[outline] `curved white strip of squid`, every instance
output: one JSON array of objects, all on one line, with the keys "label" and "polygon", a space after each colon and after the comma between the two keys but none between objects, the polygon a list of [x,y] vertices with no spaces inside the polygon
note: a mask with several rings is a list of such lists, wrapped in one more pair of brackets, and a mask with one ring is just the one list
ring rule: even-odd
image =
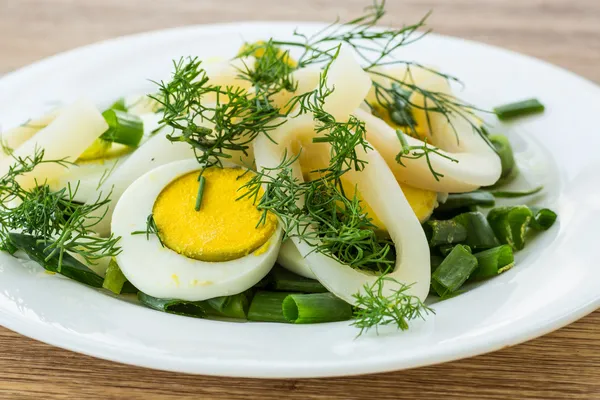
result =
[{"label": "curved white strip of squid", "polygon": [[[81,99],[62,109],[57,117],[52,120],[49,124],[24,142],[12,153],[12,157],[7,157],[0,162],[0,176],[6,175],[16,159],[23,159],[34,156],[38,151],[44,149],[44,160],[64,160],[68,162],[73,162],[99,137],[108,129],[108,125],[100,112],[92,102],[85,99]],[[65,174],[69,170],[65,166],[57,163],[44,163],[36,166],[34,170],[17,178],[18,182],[23,188],[28,189],[47,181],[51,181]]]},{"label": "curved white strip of squid", "polygon": [[[440,192],[466,192],[474,190],[480,187],[494,184],[500,176],[501,166],[499,158],[495,152],[479,137],[481,145],[475,140],[466,141],[465,137],[476,135],[466,121],[459,118],[452,118],[455,127],[460,134],[461,142],[465,143],[465,149],[459,152],[449,152],[438,150],[441,154],[456,160],[456,162],[437,154],[429,152],[429,160],[434,171],[444,176],[436,180],[425,158],[413,159],[404,158],[401,166],[396,160],[396,156],[401,152],[402,148],[394,129],[382,120],[363,110],[356,110],[355,116],[365,122],[368,140],[380,153],[385,160],[399,182],[423,189]],[[409,146],[422,146],[425,144],[420,140],[405,136]]]},{"label": "curved white strip of squid", "polygon": [[[468,119],[454,112],[446,116],[438,112],[427,112],[413,107],[413,113],[420,113],[420,121],[429,121],[425,134],[429,140],[428,144],[436,147],[446,158],[434,153],[429,154],[432,168],[443,176],[437,180],[432,173],[425,157],[418,159],[402,158],[404,166],[396,162],[396,157],[401,150],[401,145],[394,129],[382,120],[361,109],[355,111],[355,115],[365,122],[368,140],[380,153],[388,164],[398,181],[417,187],[438,192],[465,192],[493,184],[497,181],[501,173],[501,163],[496,153],[474,129]],[[448,98],[454,99],[448,80],[433,72],[424,68],[412,67],[409,74],[405,68],[390,69],[385,73],[410,81],[421,88]],[[421,94],[414,92],[410,99],[413,104],[422,104],[427,107]],[[406,136],[409,146],[424,146],[423,141]],[[371,76],[382,85],[390,85],[389,80],[377,75]],[[372,91],[368,97],[374,96]]]},{"label": "curved white strip of squid", "polygon": [[[394,269],[388,276],[400,282],[412,286],[406,291],[422,300],[428,295],[430,280],[430,271],[429,248],[422,228],[384,159],[375,150],[365,151],[357,147],[358,156],[368,163],[362,171],[349,171],[345,175],[358,189],[366,201],[386,226],[396,248],[397,256]],[[334,259],[313,251],[313,247],[295,236],[292,240],[300,253],[305,259],[315,277],[332,293],[350,303],[355,303],[354,294],[364,291],[364,285],[373,285],[377,277],[354,269]],[[277,167],[286,153],[291,154],[291,141],[296,139],[296,135],[306,135],[310,132],[314,133],[314,122],[311,115],[303,115],[282,124],[272,136],[278,141],[277,145],[263,135],[259,136],[254,143],[256,161],[258,168],[265,169]],[[303,180],[300,164],[297,160],[292,167],[296,179]],[[387,280],[384,284],[384,293],[388,294],[399,287]]]},{"label": "curved white strip of squid", "polygon": [[312,279],[318,279],[316,275],[312,271],[307,261],[300,253],[296,247],[295,243],[290,239],[286,239],[281,245],[277,260],[277,263],[283,267],[301,276]]},{"label": "curved white strip of squid", "polygon": [[[391,171],[377,151],[357,148],[358,157],[368,162],[362,171],[348,171],[346,176],[358,189],[377,215],[388,228],[389,233],[396,247],[397,256],[394,269],[388,276],[401,283],[412,285],[408,291],[422,300],[428,295],[430,280],[430,271],[429,248],[422,228]],[[336,60],[330,67],[327,78],[327,86],[335,89],[327,99],[323,108],[338,120],[346,120],[352,111],[357,109],[370,89],[370,79],[354,59],[349,50],[342,49]],[[350,303],[355,303],[354,295],[363,291],[366,285],[373,285],[378,277],[354,269],[320,253],[314,252],[314,248],[298,238],[292,238],[300,253],[306,260],[312,272],[321,283],[337,296]],[[309,139],[315,135],[313,115],[305,114],[294,118],[289,119],[270,135],[277,143],[263,135],[257,137],[254,143],[255,159],[258,168],[267,171],[277,167],[281,162],[285,154],[292,154],[291,143],[295,140]],[[300,181],[304,180],[300,164],[297,160],[292,166],[294,177]],[[399,289],[386,280],[383,290],[387,293]]]},{"label": "curved white strip of squid", "polygon": [[19,126],[10,129],[2,133],[0,139],[2,142],[2,149],[0,149],[0,160],[10,157],[10,154],[5,153],[6,150],[14,151],[21,145],[31,138],[41,130],[47,126],[57,118],[61,111],[61,108],[56,108],[37,118],[28,120],[27,122]]}]

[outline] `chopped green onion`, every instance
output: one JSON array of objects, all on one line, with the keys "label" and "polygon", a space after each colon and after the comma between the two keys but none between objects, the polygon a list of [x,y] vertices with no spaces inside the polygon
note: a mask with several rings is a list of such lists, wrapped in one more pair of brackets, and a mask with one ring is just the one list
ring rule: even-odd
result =
[{"label": "chopped green onion", "polygon": [[466,231],[466,238],[463,242],[472,249],[485,249],[495,247],[500,244],[497,239],[492,228],[482,213],[478,212],[467,212],[454,217],[453,220],[464,227]]},{"label": "chopped green onion", "polygon": [[477,211],[477,206],[464,206],[466,207],[461,207],[453,209],[447,210],[439,210],[438,208],[434,209],[431,219],[442,220],[451,220],[457,216],[465,213]]},{"label": "chopped green onion", "polygon": [[121,294],[136,294],[140,291],[129,281],[126,281],[123,286],[121,290]]},{"label": "chopped green onion", "polygon": [[514,265],[514,255],[511,247],[507,245],[504,245],[493,248],[474,254],[478,263],[478,267],[472,274],[469,279],[472,280],[479,280],[489,278],[497,275],[513,267]]},{"label": "chopped green onion", "polygon": [[52,255],[52,249],[47,248],[53,243],[42,238],[24,234],[14,233],[8,234],[13,251],[19,249],[25,252],[31,260],[35,261],[48,271],[61,274],[78,282],[94,287],[98,288],[102,287],[104,279],[89,268],[84,264],[67,253],[62,253],[62,259],[61,261],[58,251]]},{"label": "chopped green onion", "polygon": [[543,112],[545,108],[543,104],[538,100],[534,98],[524,100],[499,106],[494,108],[494,111],[500,120],[509,120],[515,118]]},{"label": "chopped green onion", "polygon": [[513,151],[508,138],[502,135],[493,135],[489,137],[490,142],[493,144],[500,159],[501,163],[501,175],[499,181],[505,183],[509,181],[516,169],[515,161]]},{"label": "chopped green onion", "polygon": [[102,114],[109,126],[109,128],[100,138],[109,142],[114,142],[134,147],[138,146],[143,136],[144,132],[143,121],[137,116],[125,112],[112,109],[108,109]]},{"label": "chopped green onion", "polygon": [[177,299],[160,299],[146,294],[140,291],[138,294],[138,298],[141,303],[156,310],[173,314],[181,315],[199,318],[214,317],[221,317],[241,319],[245,319],[248,307],[248,298],[249,292],[244,292],[236,295],[219,297],[202,301],[189,301]]},{"label": "chopped green onion", "polygon": [[529,190],[519,191],[493,191],[489,192],[495,197],[502,198],[515,198],[528,196],[539,193],[539,192],[543,190],[544,186],[539,186],[537,187]]},{"label": "chopped green onion", "polygon": [[252,300],[248,313],[248,320],[252,321],[273,322],[288,322],[283,313],[283,303],[285,299],[290,293],[282,292],[278,292],[258,291]]},{"label": "chopped green onion", "polygon": [[557,218],[557,214],[553,211],[549,209],[545,208],[539,209],[532,207],[531,209],[534,214],[534,218],[530,222],[532,228],[536,230],[546,230],[550,228],[555,222]]},{"label": "chopped green onion", "polygon": [[247,317],[250,301],[249,297],[250,297],[253,291],[247,291],[231,296],[223,296],[205,300],[206,305],[211,306],[206,309],[208,315],[241,319],[246,319]]},{"label": "chopped green onion", "polygon": [[428,220],[424,226],[429,242],[430,247],[435,247],[444,244],[448,244],[460,242],[467,238],[467,231],[464,226],[452,220]]},{"label": "chopped green onion", "polygon": [[522,205],[521,206],[501,207],[492,209],[489,213],[487,219],[495,234],[501,243],[510,245],[515,250],[522,250],[525,244],[525,237],[528,226],[533,216],[533,214],[529,207]]},{"label": "chopped green onion", "polygon": [[459,244],[455,246],[441,264],[432,275],[432,286],[439,296],[445,297],[455,292],[461,287],[471,274],[477,267],[477,260],[465,246]]},{"label": "chopped green onion", "polygon": [[439,206],[436,210],[441,211],[446,211],[458,209],[465,207],[475,206],[490,207],[495,205],[495,198],[491,193],[484,191],[472,191],[474,192],[463,193],[449,194],[447,200]]},{"label": "chopped green onion", "polygon": [[[438,247],[439,252],[441,253],[443,257],[445,257],[452,251],[455,246],[456,245],[450,244],[446,244]],[[472,252],[471,248],[467,245],[464,245],[465,248],[470,252]]]},{"label": "chopped green onion", "polygon": [[286,297],[283,302],[283,314],[288,322],[299,324],[316,323],[339,321],[350,320],[353,314],[352,308],[349,304],[330,293],[314,293],[310,294],[291,294]]},{"label": "chopped green onion", "polygon": [[430,255],[430,265],[432,273],[443,261],[444,259],[444,257],[439,256],[435,255]]},{"label": "chopped green onion", "polygon": [[200,209],[203,197],[204,190],[206,178],[202,175],[200,175],[198,179],[199,183],[198,189],[195,206],[195,211],[199,211]]},{"label": "chopped green onion", "polygon": [[328,291],[319,281],[303,277],[285,269],[279,266],[275,266],[272,270],[270,274],[272,278],[271,288],[276,291],[310,293],[323,293]]},{"label": "chopped green onion", "polygon": [[127,110],[126,106],[125,105],[125,99],[122,97],[121,97],[110,106],[109,109],[126,112]]},{"label": "chopped green onion", "polygon": [[138,294],[138,300],[143,304],[150,308],[160,311],[168,313],[193,317],[205,318],[208,314],[206,304],[201,301],[187,301],[175,299],[161,299],[150,296],[140,291]]},{"label": "chopped green onion", "polygon": [[102,287],[109,290],[115,294],[120,294],[127,279],[122,272],[119,266],[113,257],[109,262],[108,266]]},{"label": "chopped green onion", "polygon": [[257,283],[251,288],[255,290],[260,289],[266,289],[271,286],[272,282],[273,279],[271,274],[268,274],[264,277]]}]

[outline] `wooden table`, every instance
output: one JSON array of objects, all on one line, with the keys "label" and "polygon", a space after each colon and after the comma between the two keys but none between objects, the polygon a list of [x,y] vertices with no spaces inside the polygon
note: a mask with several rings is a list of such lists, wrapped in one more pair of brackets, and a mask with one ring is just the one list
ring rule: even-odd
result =
[{"label": "wooden table", "polygon": [[[0,398],[13,399],[29,398],[36,399],[126,398],[130,399],[221,398],[247,398],[347,399],[355,398],[390,399],[394,398],[427,399],[435,398],[484,399],[600,399],[600,310],[566,328],[525,344],[480,357],[409,371],[349,378],[308,380],[263,380],[202,377],[148,370],[104,361],[54,348],[0,328]],[[333,20],[337,14],[344,19],[357,16],[368,0],[309,0],[291,2],[270,0],[155,0],[0,0],[0,73],[5,73],[38,59],[85,44],[111,37],[149,30],[193,24],[242,20]],[[396,25],[417,20],[430,10],[435,10],[429,24],[438,32],[491,43],[538,57],[567,68],[600,83],[600,0],[389,0],[387,24]]]}]

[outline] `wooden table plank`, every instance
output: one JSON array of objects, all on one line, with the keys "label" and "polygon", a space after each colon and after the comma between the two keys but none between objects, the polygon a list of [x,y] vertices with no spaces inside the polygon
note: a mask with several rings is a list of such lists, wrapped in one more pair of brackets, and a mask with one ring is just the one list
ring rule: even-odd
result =
[{"label": "wooden table plank", "polygon": [[[235,379],[195,376],[142,369],[99,360],[48,346],[0,328],[0,399],[67,399],[82,398],[176,399],[216,398],[225,399],[248,398],[344,399],[365,398],[382,399],[407,398],[416,399],[445,398],[468,399],[600,399],[600,310],[568,327],[525,344],[480,357],[414,370],[358,377],[306,380],[273,380]],[[332,20],[337,14],[346,19],[357,15],[368,0],[314,0],[291,2],[268,0],[203,1],[193,0],[0,0],[0,73],[4,73],[46,56],[92,42],[125,34],[192,24],[244,20]],[[435,11],[429,22],[436,32],[482,41],[532,55],[562,66],[600,83],[600,0],[389,0],[387,24],[396,25],[417,20],[431,9]]]}]

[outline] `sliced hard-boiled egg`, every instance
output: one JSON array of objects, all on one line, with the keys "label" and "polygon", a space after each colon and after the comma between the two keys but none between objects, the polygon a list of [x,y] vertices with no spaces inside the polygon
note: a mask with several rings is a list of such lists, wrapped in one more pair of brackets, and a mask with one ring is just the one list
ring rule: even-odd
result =
[{"label": "sliced hard-boiled egg", "polygon": [[[128,187],[119,200],[112,216],[112,232],[121,238],[122,253],[117,256],[117,262],[125,275],[140,291],[155,297],[196,301],[239,293],[253,286],[265,276],[275,263],[283,233],[280,225],[274,215],[268,214],[264,223],[260,223],[262,214],[250,198],[239,199],[245,189],[241,187],[251,179],[253,173],[229,163],[222,169],[215,167],[207,168],[203,173],[205,181],[201,205],[197,212],[195,208],[198,191],[198,178],[201,168],[195,159],[170,163],[154,169],[141,177]],[[159,235],[131,234],[135,231],[147,232],[147,217],[152,214]]]}]

